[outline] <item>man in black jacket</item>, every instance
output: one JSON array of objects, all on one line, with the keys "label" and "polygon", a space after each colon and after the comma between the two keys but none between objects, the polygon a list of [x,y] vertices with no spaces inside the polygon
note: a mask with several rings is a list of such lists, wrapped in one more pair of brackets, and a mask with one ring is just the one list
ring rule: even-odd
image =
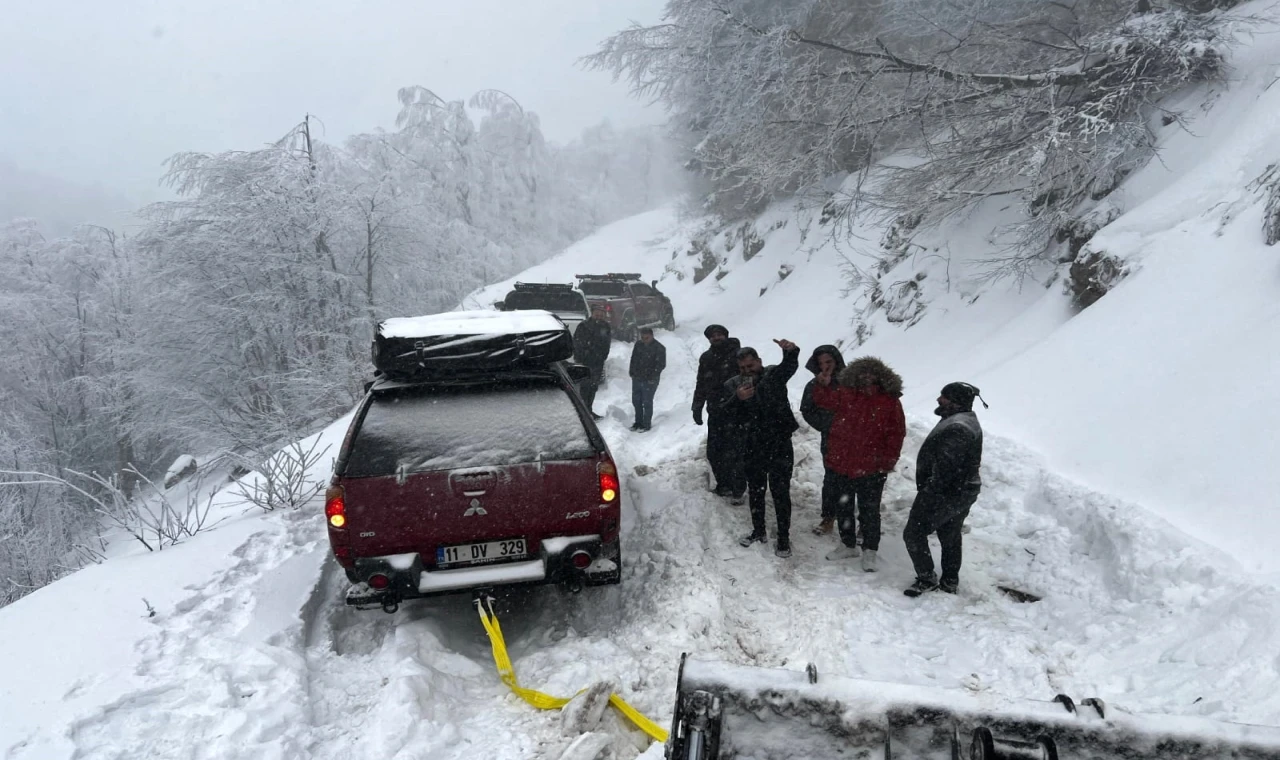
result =
[{"label": "man in black jacket", "polygon": [[[912,506],[904,533],[904,541],[917,575],[915,583],[903,592],[911,598],[935,589],[956,594],[962,558],[962,532],[963,524],[981,489],[980,471],[983,437],[981,426],[972,408],[973,400],[980,397],[979,389],[967,383],[956,382],[943,386],[935,413],[942,418],[925,440],[918,454],[916,472],[917,496]],[[927,536],[937,532],[941,546],[941,579],[936,574]]]},{"label": "man in black jacket", "polygon": [[785,559],[791,555],[789,536],[791,512],[790,485],[794,462],[794,454],[791,437],[798,427],[788,399],[787,383],[797,370],[799,347],[786,339],[773,341],[783,350],[783,361],[777,365],[764,367],[756,350],[744,347],[738,351],[739,374],[726,383],[728,398],[722,404],[743,431],[744,461],[753,531],[739,541],[745,547],[766,540],[765,505],[766,488],[772,493],[777,523],[776,555]]},{"label": "man in black jacket", "polygon": [[[804,367],[816,377],[805,386],[800,405],[801,415],[809,425],[820,433],[820,451],[825,461],[827,452],[830,427],[834,417],[834,412],[817,405],[813,398],[813,387],[818,381],[818,376],[825,374],[833,382],[845,365],[842,355],[834,345],[822,345],[815,349]],[[821,523],[813,529],[816,535],[825,535],[832,532],[836,513],[836,501],[838,494],[835,487],[836,479],[831,470],[825,468],[821,497]]]},{"label": "man in black jacket", "polygon": [[739,339],[729,337],[727,327],[712,323],[703,331],[711,346],[700,357],[692,408],[693,418],[697,425],[703,425],[703,408],[705,404],[708,416],[707,457],[716,481],[716,495],[731,497],[734,505],[742,504],[746,486],[742,462],[741,434],[730,414],[723,411],[723,404],[727,397],[726,382],[738,374],[737,353],[740,347]]},{"label": "man in black jacket", "polygon": [[591,318],[580,323],[574,333],[575,360],[589,368],[592,376],[581,383],[581,395],[592,415],[597,420],[603,417],[594,411],[594,400],[599,387],[603,380],[604,366],[609,354],[612,340],[610,324],[603,308],[595,305],[592,310]]},{"label": "man in black jacket", "polygon": [[654,396],[662,373],[666,365],[666,354],[665,347],[655,339],[652,328],[642,328],[639,333],[640,338],[633,346],[629,372],[632,379],[635,422],[631,429],[635,431],[647,431],[651,429]]}]

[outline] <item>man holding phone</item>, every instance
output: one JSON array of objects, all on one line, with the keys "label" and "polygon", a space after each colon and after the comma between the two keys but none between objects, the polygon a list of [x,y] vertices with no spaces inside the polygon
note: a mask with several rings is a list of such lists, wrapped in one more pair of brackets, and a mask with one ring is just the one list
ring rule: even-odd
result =
[{"label": "man holding phone", "polygon": [[724,411],[731,416],[743,431],[744,457],[749,503],[753,527],[751,534],[742,538],[739,543],[745,547],[767,540],[765,516],[765,490],[772,492],[777,522],[776,555],[783,558],[791,556],[789,537],[791,514],[790,485],[794,463],[794,454],[791,437],[798,428],[788,397],[787,383],[798,369],[799,348],[790,340],[774,340],[783,352],[783,361],[777,365],[765,367],[755,349],[746,346],[737,352],[739,374],[724,385],[728,395],[722,403]]}]

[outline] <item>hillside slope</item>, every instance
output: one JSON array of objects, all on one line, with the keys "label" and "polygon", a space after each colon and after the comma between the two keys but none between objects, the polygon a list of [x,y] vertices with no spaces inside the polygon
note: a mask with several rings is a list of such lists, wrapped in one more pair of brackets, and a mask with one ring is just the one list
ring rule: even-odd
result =
[{"label": "hillside slope", "polygon": [[[1076,314],[1057,269],[1048,265],[1021,282],[983,279],[999,249],[991,242],[993,230],[1013,219],[1012,211],[990,204],[942,229],[923,231],[893,252],[890,231],[869,223],[846,230],[823,225],[820,212],[779,204],[749,224],[710,234],[703,219],[652,232],[647,251],[631,247],[595,252],[590,261],[660,276],[683,324],[725,323],[746,343],[771,350],[770,338],[788,337],[805,347],[835,342],[851,354],[878,354],[906,378],[908,410],[927,420],[940,386],[959,378],[980,385],[992,408],[981,412],[987,426],[1043,453],[1054,470],[1151,511],[1190,535],[1228,553],[1250,572],[1277,573],[1280,558],[1271,548],[1280,530],[1280,511],[1273,508],[1280,490],[1280,405],[1273,401],[1280,390],[1280,253],[1264,244],[1261,230],[1266,191],[1258,182],[1280,158],[1280,88],[1273,87],[1280,40],[1262,34],[1239,47],[1230,88],[1198,88],[1168,106],[1184,111],[1189,123],[1160,126],[1162,154],[1099,204],[1116,218],[1097,233],[1085,249],[1110,256],[1129,275],[1098,302]],[[553,261],[524,276],[572,275]],[[853,267],[867,278],[850,291]],[[711,266],[710,274],[695,285],[695,271]],[[502,285],[477,296],[486,304]],[[877,270],[878,260],[892,254],[891,265]]]}]

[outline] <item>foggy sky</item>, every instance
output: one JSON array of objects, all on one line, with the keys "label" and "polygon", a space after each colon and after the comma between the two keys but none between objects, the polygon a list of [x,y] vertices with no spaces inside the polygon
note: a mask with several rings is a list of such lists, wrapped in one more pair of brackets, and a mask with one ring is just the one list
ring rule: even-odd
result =
[{"label": "foggy sky", "polygon": [[165,157],[183,150],[251,149],[278,138],[310,112],[322,120],[324,138],[336,143],[349,134],[393,127],[398,87],[420,84],[448,99],[466,98],[479,89],[500,88],[540,115],[547,138],[563,143],[606,116],[617,125],[661,122],[660,108],[646,108],[605,74],[583,72],[574,61],[631,20],[653,24],[660,16],[664,0],[158,0],[35,0],[5,4],[0,14],[0,157],[27,170],[123,193],[140,204],[161,196],[157,183]]}]

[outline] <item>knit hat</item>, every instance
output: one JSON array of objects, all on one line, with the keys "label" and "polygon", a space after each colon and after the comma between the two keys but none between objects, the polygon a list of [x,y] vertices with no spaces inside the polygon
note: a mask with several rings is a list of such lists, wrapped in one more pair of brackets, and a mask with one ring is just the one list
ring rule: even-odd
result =
[{"label": "knit hat", "polygon": [[966,410],[971,410],[975,397],[981,400],[984,408],[989,408],[985,400],[981,399],[980,390],[971,384],[963,382],[953,382],[944,386],[941,391],[941,395]]},{"label": "knit hat", "polygon": [[718,324],[709,324],[704,330],[704,335],[707,339],[711,338],[712,333],[717,332],[721,333],[727,337],[729,336],[729,332],[727,328]]}]

